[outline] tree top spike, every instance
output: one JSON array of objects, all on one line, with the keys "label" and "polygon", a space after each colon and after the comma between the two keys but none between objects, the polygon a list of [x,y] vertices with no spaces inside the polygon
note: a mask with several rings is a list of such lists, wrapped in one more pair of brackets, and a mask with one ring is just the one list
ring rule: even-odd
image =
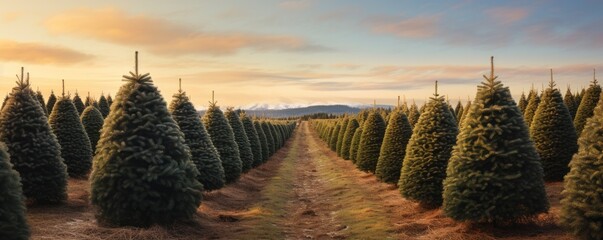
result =
[{"label": "tree top spike", "polygon": [[553,78],[553,69],[550,69],[550,81],[549,86],[551,89],[555,87],[555,84]]},{"label": "tree top spike", "polygon": [[62,79],[62,96],[65,96],[65,86],[64,79]]},{"label": "tree top spike", "polygon": [[436,79],[435,84],[435,91],[434,96],[436,97],[440,96],[438,94],[438,82]]},{"label": "tree top spike", "polygon": [[595,84],[597,84],[596,73],[596,69],[593,69],[593,84],[597,85]]},{"label": "tree top spike", "polygon": [[181,93],[182,92],[181,83],[181,78],[179,78],[179,92]]},{"label": "tree top spike", "polygon": [[397,99],[397,107],[400,107],[400,97],[398,94]]},{"label": "tree top spike", "polygon": [[138,75],[138,51],[135,51],[135,74]]}]

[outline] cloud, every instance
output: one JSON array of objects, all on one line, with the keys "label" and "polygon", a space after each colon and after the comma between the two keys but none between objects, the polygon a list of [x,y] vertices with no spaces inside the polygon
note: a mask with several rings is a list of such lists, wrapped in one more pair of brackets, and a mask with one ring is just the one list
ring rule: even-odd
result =
[{"label": "cloud", "polygon": [[524,8],[516,7],[496,7],[498,8],[493,8],[485,10],[485,14],[492,18],[496,22],[500,24],[506,25],[515,23],[520,21],[526,18],[529,14],[529,10]]},{"label": "cloud", "polygon": [[335,64],[331,64],[331,67],[338,69],[351,70],[356,70],[362,67],[364,65],[359,64],[345,63],[339,63]]},{"label": "cloud", "polygon": [[68,65],[86,61],[94,58],[90,55],[86,54],[70,49],[58,46],[48,45],[42,43],[30,42],[19,42],[11,40],[0,39],[0,60],[7,61],[16,61],[26,63],[39,64]]},{"label": "cloud", "polygon": [[10,22],[14,21],[22,16],[24,14],[17,12],[7,12],[0,15],[0,19],[4,22]]},{"label": "cloud", "polygon": [[439,17],[433,16],[420,16],[403,19],[396,21],[379,20],[373,21],[372,27],[373,31],[380,33],[391,34],[403,38],[422,39],[429,38],[435,36],[438,32],[438,25]]},{"label": "cloud", "polygon": [[161,19],[140,15],[130,15],[120,10],[112,8],[96,9],[81,8],[69,11],[53,17],[46,21],[46,26],[51,33],[58,34],[67,34],[129,46],[142,46],[154,53],[164,55],[184,55],[195,54],[218,55],[233,54],[243,49],[253,49],[259,51],[290,51],[295,52],[300,51],[305,52],[328,51],[330,48],[310,43],[303,39],[297,37],[284,35],[266,35],[238,32],[205,32],[168,22]]},{"label": "cloud", "polygon": [[290,10],[303,10],[308,8],[312,6],[313,2],[310,0],[287,0],[289,1],[284,1],[280,3],[279,2],[279,7],[283,9]]}]

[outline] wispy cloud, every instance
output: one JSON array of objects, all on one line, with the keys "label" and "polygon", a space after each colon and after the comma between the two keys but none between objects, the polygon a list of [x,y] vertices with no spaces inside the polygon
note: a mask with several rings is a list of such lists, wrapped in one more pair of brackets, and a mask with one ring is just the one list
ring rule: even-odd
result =
[{"label": "wispy cloud", "polygon": [[50,32],[56,34],[67,34],[109,42],[122,45],[147,47],[149,51],[163,55],[183,55],[196,54],[219,55],[232,54],[244,49],[252,49],[258,51],[328,51],[327,47],[313,44],[299,37],[283,35],[267,35],[239,32],[211,32],[201,31],[144,15],[131,15],[123,11],[114,8],[94,9],[83,8],[68,11],[47,20],[46,25]]},{"label": "wispy cloud", "polygon": [[92,59],[93,56],[60,46],[47,45],[42,43],[32,42],[20,42],[4,39],[0,39],[0,59],[4,61],[13,61],[26,63],[39,64],[68,65],[83,62]]},{"label": "wispy cloud", "polygon": [[373,31],[380,33],[391,34],[403,38],[420,39],[429,38],[435,36],[438,32],[438,26],[439,17],[435,16],[417,16],[395,21],[385,20],[382,19],[373,21],[372,26]]},{"label": "wispy cloud", "polygon": [[496,22],[503,25],[512,24],[520,21],[526,18],[529,14],[529,10],[525,8],[517,7],[495,7],[497,8],[492,8],[485,10],[485,14],[490,17]]}]

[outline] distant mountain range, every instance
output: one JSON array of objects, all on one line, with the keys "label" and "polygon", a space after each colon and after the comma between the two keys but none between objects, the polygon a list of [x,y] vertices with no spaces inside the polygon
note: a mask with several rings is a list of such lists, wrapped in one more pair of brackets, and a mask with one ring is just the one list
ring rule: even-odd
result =
[{"label": "distant mountain range", "polygon": [[[251,109],[245,109],[245,112],[249,115],[258,117],[263,116],[272,118],[295,117],[318,113],[324,113],[336,115],[349,114],[355,114],[365,108],[371,107],[373,106],[360,106],[354,107],[346,105],[339,104],[335,105],[317,105],[302,107],[296,107],[280,109],[269,109],[258,107]],[[378,107],[389,108],[393,106],[387,105],[378,105]],[[199,111],[202,116],[206,111]]]}]

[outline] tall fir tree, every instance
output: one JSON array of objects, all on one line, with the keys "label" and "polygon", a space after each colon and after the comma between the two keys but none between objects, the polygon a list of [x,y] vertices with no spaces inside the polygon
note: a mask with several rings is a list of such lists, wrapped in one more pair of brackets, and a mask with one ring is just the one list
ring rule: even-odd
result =
[{"label": "tall fir tree", "polygon": [[534,116],[539,104],[540,104],[540,97],[538,93],[534,90],[533,89],[529,95],[531,96],[528,101],[528,105],[526,107],[525,112],[523,112],[524,120],[528,128],[530,128]]},{"label": "tall fir tree", "polygon": [[354,134],[356,130],[359,126],[358,122],[355,118],[351,118],[348,123],[346,130],[344,132],[344,136],[342,145],[341,150],[341,157],[346,160],[350,160],[350,151]]},{"label": "tall fir tree", "polygon": [[227,108],[227,111],[225,112],[225,116],[229,123],[232,129],[234,134],[235,140],[238,146],[240,159],[242,163],[242,172],[247,172],[252,168],[254,161],[254,157],[252,153],[250,142],[242,122],[240,118],[239,113],[232,108]]},{"label": "tall fir tree", "polygon": [[447,176],[444,181],[443,204],[443,211],[450,217],[459,221],[482,222],[508,222],[535,216],[548,210],[549,205],[544,186],[543,172],[539,157],[529,135],[528,129],[523,120],[521,112],[512,97],[508,87],[504,87],[494,74],[494,67],[492,63],[491,73],[489,77],[483,76],[486,80],[478,87],[478,91],[470,111],[464,122],[447,169]]},{"label": "tall fir tree", "polygon": [[81,178],[86,177],[90,170],[92,165],[92,159],[93,153],[90,141],[80,119],[79,114],[70,98],[64,94],[64,81],[63,83],[63,91],[62,96],[58,99],[52,112],[49,117],[49,123],[53,132],[57,138],[61,148],[61,155],[67,167],[67,171],[70,177]]},{"label": "tall fir tree", "polygon": [[210,191],[222,188],[225,183],[225,173],[217,150],[211,140],[201,120],[199,115],[193,105],[184,91],[180,88],[178,93],[174,94],[171,102],[169,106],[169,111],[181,130],[184,134],[185,144],[189,147],[192,161],[199,172],[197,179],[204,187],[205,191]]},{"label": "tall fir tree", "polygon": [[541,101],[534,117],[533,123],[530,128],[530,134],[541,160],[544,173],[544,179],[547,181],[561,181],[569,170],[568,165],[572,157],[578,149],[576,132],[568,109],[564,103],[560,92],[555,87],[551,71],[551,80],[548,88],[544,92],[542,96]]},{"label": "tall fir tree", "polygon": [[338,120],[337,124],[336,124],[332,133],[329,140],[329,146],[332,151],[336,151],[337,141],[341,127],[341,120]]},{"label": "tall fir tree", "polygon": [[376,111],[372,111],[363,126],[363,130],[361,135],[356,163],[357,167],[362,171],[374,173],[376,169],[377,164],[386,128],[384,120],[380,114]]},{"label": "tall fir tree", "polygon": [[3,239],[20,240],[25,240],[29,239],[30,235],[29,229],[26,218],[26,211],[24,198],[22,192],[22,187],[20,180],[19,173],[12,168],[6,146],[2,143],[0,143],[0,197],[0,213],[0,235]]},{"label": "tall fir tree", "polygon": [[242,168],[243,164],[240,157],[239,148],[235,139],[234,132],[223,113],[217,105],[217,102],[212,99],[206,112],[203,117],[203,122],[210,137],[219,154],[225,174],[225,180],[226,184],[234,182],[239,179],[242,172]]},{"label": "tall fir tree", "polygon": [[568,88],[565,95],[563,99],[564,103],[567,107],[571,117],[572,120],[572,122],[575,117],[578,106],[576,103],[576,100],[569,87]]},{"label": "tall fir tree", "polygon": [[110,111],[110,106],[107,101],[104,95],[101,94],[101,95],[98,102],[98,108],[101,113],[105,119],[107,117]]},{"label": "tall fir tree", "polygon": [[109,93],[106,99],[109,106],[110,108],[113,102],[113,100],[110,94]]},{"label": "tall fir tree", "polygon": [[48,123],[48,119],[38,101],[32,98],[28,75],[25,79],[22,70],[21,77],[12,91],[4,109],[0,115],[0,141],[7,145],[10,158],[14,168],[20,175],[24,195],[28,200],[38,203],[60,203],[67,199],[67,174],[66,167],[61,156],[61,148]]},{"label": "tall fir tree", "polygon": [[252,150],[253,158],[252,168],[261,165],[263,161],[262,152],[262,148],[258,134],[251,119],[245,112],[240,115],[241,120],[249,141],[251,150]]},{"label": "tall fir tree", "polygon": [[349,122],[349,118],[347,117],[345,117],[341,125],[337,140],[336,145],[336,150],[337,155],[341,157],[342,155],[342,148],[345,132],[347,128],[347,126]]},{"label": "tall fir tree", "polygon": [[80,120],[87,134],[93,154],[95,153],[96,148],[98,141],[100,138],[100,132],[103,126],[104,120],[100,111],[92,106],[89,106],[85,108],[80,117]]},{"label": "tall fir tree", "polygon": [[579,137],[588,118],[592,117],[594,109],[596,106],[601,94],[601,88],[597,81],[597,80],[594,76],[591,84],[584,94],[581,99],[580,105],[578,107],[574,121],[574,126]]},{"label": "tall fir tree", "polygon": [[72,101],[77,111],[80,116],[82,115],[84,110],[86,107],[80,97],[77,91],[76,91]]},{"label": "tall fir tree", "polygon": [[352,141],[350,147],[350,160],[354,163],[356,163],[356,159],[358,158],[358,151],[362,134],[362,131],[363,127],[361,126],[359,126],[356,130],[353,136]]},{"label": "tall fir tree", "polygon": [[446,170],[452,149],[456,141],[456,137],[458,133],[457,125],[452,113],[448,109],[448,105],[444,100],[444,98],[437,93],[437,81],[435,95],[426,104],[425,112],[422,114],[413,131],[407,146],[399,179],[398,184],[400,192],[404,197],[419,202],[422,206],[430,208],[440,206],[442,202],[442,193],[443,189],[442,182],[446,176]]},{"label": "tall fir tree", "polygon": [[565,176],[564,185],[564,189],[562,193],[560,223],[569,229],[576,235],[582,239],[603,239],[603,205],[603,188],[601,187],[603,182],[603,152],[600,150],[603,149],[603,98],[600,98],[597,106],[594,110],[594,115],[587,120],[582,134],[579,139],[579,150],[573,157],[569,165],[570,169],[569,173]]},{"label": "tall fir tree", "polygon": [[412,134],[412,128],[405,113],[399,110],[394,110],[391,114],[390,119],[387,125],[382,143],[378,160],[376,167],[375,174],[380,181],[393,184],[397,183],[399,179],[407,144]]},{"label": "tall fir tree", "polygon": [[270,155],[269,148],[267,140],[267,137],[263,130],[261,122],[255,120],[253,121],[254,127],[255,129],[258,134],[259,142],[260,140],[261,150],[262,162],[266,162],[268,159]]},{"label": "tall fir tree", "polygon": [[148,73],[142,75],[138,73],[138,58],[136,53],[135,72],[123,76],[126,83],[119,89],[113,109],[105,120],[90,179],[91,185],[91,202],[96,208],[98,221],[112,225],[146,227],[156,224],[168,225],[180,220],[190,220],[201,203],[203,185],[196,179],[199,173],[191,160],[189,149],[185,144],[184,135],[168,111],[167,105]]},{"label": "tall fir tree", "polygon": [[46,106],[46,113],[45,111],[46,116],[49,116],[52,112],[54,106],[57,100],[57,99],[53,91],[51,89],[51,94],[49,95],[48,100]]}]

